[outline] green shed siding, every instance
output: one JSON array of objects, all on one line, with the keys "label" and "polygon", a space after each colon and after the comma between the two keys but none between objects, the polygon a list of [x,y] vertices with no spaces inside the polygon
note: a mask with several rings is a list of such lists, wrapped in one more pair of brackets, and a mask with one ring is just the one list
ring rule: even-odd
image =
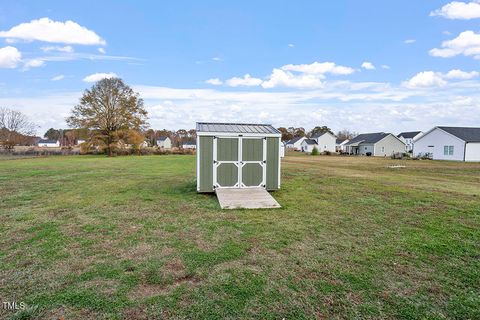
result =
[{"label": "green shed siding", "polygon": [[243,166],[242,171],[242,182],[245,186],[249,187],[250,186],[258,186],[261,184],[263,176],[262,167],[262,166],[256,163],[248,163]]},{"label": "green shed siding", "polygon": [[245,161],[263,161],[263,139],[253,139],[243,138],[242,141],[242,160]]},{"label": "green shed siding", "polygon": [[203,136],[199,138],[199,150],[197,150],[197,155],[199,163],[199,171],[197,174],[199,181],[199,192],[213,192],[213,137],[209,136]]},{"label": "green shed siding", "polygon": [[[215,138],[212,136],[198,136],[198,142],[197,158],[198,164],[198,171],[197,175],[199,192],[214,192],[213,184],[214,166],[213,160],[215,157],[213,153],[215,143],[217,152],[216,160],[237,162],[244,161],[241,174],[242,183],[247,187],[260,186],[263,174],[261,165],[257,163],[247,163],[250,161],[263,161],[263,145],[265,139],[242,137],[242,159],[239,159],[239,141],[238,137],[228,137]],[[278,137],[266,137],[266,190],[277,190],[279,187],[279,178],[280,160],[279,156],[280,148]],[[218,166],[216,174],[218,184],[222,187],[230,187],[235,186],[238,182],[239,168],[233,163],[223,163]]]},{"label": "green shed siding", "polygon": [[275,138],[267,137],[267,151],[266,186],[266,190],[277,190],[279,187],[279,173],[278,175],[279,170],[280,162],[279,164],[280,159],[279,154],[279,142],[280,144],[279,138]]},{"label": "green shed siding", "polygon": [[239,142],[237,138],[217,138],[217,161],[238,161],[238,144]]},{"label": "green shed siding", "polygon": [[217,176],[218,184],[222,187],[231,187],[236,186],[234,185],[238,183],[238,168],[235,164],[231,163],[223,163],[218,166],[217,171]]}]

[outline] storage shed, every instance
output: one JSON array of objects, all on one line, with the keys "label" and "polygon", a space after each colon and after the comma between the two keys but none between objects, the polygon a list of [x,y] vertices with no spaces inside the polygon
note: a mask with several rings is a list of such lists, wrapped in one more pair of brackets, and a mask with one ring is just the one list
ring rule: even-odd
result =
[{"label": "storage shed", "polygon": [[267,190],[276,190],[280,188],[280,145],[281,133],[271,125],[265,124],[221,123],[208,123],[200,122],[196,124],[197,136],[197,192],[213,192],[218,188],[263,188]]}]

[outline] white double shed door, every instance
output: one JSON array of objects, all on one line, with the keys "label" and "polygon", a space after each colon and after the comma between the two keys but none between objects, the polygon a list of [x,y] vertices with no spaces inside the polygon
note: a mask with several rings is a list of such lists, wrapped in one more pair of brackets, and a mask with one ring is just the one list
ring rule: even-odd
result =
[{"label": "white double shed door", "polygon": [[213,140],[213,160],[214,164],[213,171],[213,178],[214,188],[247,188],[260,187],[265,188],[266,184],[267,141],[266,137],[221,136],[215,136]]}]

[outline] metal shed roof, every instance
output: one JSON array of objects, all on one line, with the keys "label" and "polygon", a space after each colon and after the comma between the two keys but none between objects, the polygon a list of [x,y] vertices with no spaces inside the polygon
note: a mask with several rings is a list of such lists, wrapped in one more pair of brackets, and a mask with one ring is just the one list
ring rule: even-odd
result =
[{"label": "metal shed roof", "polygon": [[267,124],[260,124],[238,123],[215,123],[197,122],[196,127],[197,133],[229,133],[252,134],[270,134],[281,135],[281,133],[271,125]]}]

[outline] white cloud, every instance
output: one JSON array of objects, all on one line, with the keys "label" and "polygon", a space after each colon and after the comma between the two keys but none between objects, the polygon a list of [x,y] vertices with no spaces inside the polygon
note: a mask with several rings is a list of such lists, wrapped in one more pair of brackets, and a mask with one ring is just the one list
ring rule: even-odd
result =
[{"label": "white cloud", "polygon": [[364,62],[363,62],[361,66],[363,68],[367,70],[374,70],[375,68],[375,66],[370,62],[366,62],[368,61]]},{"label": "white cloud", "polygon": [[279,69],[274,69],[268,80],[265,81],[261,84],[263,88],[268,89],[277,87],[306,88],[320,88],[324,86],[321,80],[323,77],[322,75],[306,74],[294,74],[291,72]]},{"label": "white cloud", "polygon": [[104,48],[100,47],[99,46],[98,51],[102,54],[106,54],[106,50]]},{"label": "white cloud", "polygon": [[446,58],[456,56],[462,54],[465,56],[474,56],[474,58],[480,58],[480,35],[472,31],[469,30],[462,32],[455,38],[451,40],[443,41],[440,48],[435,48],[430,50],[430,55],[437,57],[441,57]]},{"label": "white cloud", "polygon": [[80,44],[83,45],[104,45],[107,43],[102,38],[93,31],[86,28],[70,20],[64,22],[58,21],[54,21],[46,17],[37,20],[33,20],[29,22],[20,24],[7,31],[0,31],[0,37],[15,40],[34,41],[34,40],[53,43]]},{"label": "white cloud", "polygon": [[60,74],[60,75],[55,76],[51,78],[51,81],[57,81],[62,80],[64,79],[64,75]]},{"label": "white cloud", "polygon": [[441,8],[434,11],[430,13],[430,16],[440,16],[449,19],[454,19],[467,20],[471,19],[480,18],[480,1],[476,1],[468,2],[469,3],[464,2],[454,1],[449,3],[445,5]]},{"label": "white cloud", "polygon": [[11,46],[7,46],[7,47],[0,48],[0,68],[16,68],[21,59],[22,56],[20,51],[16,48]]},{"label": "white cloud", "polygon": [[212,78],[210,79],[209,79],[205,81],[207,84],[216,85],[222,85],[223,83],[220,79],[216,78]]},{"label": "white cloud", "polygon": [[406,44],[412,44],[416,42],[416,40],[414,39],[408,39],[403,42]]},{"label": "white cloud", "polygon": [[[261,86],[266,89],[280,87],[301,88],[305,89],[310,88],[322,88],[323,84],[322,80],[326,78],[326,74],[339,75],[347,75],[356,71],[354,69],[349,67],[338,65],[332,62],[316,62],[309,64],[291,64],[285,65],[279,68],[274,68],[271,74],[265,81],[259,78],[254,78],[247,74],[242,77],[234,77],[225,81],[225,84],[232,87],[243,86]],[[221,79],[209,79],[206,83],[215,84],[221,84]]]},{"label": "white cloud", "polygon": [[260,79],[251,77],[249,74],[245,74],[243,78],[238,77],[234,77],[225,81],[226,85],[233,87],[242,86],[257,86],[261,85],[263,81]]},{"label": "white cloud", "polygon": [[118,77],[116,73],[111,72],[109,73],[95,73],[85,77],[83,80],[85,82],[96,82],[106,78],[111,78]]},{"label": "white cloud", "polygon": [[406,86],[412,88],[417,88],[428,87],[441,86],[446,85],[447,82],[442,78],[442,74],[437,72],[429,71],[422,71],[424,72],[420,72],[415,75],[405,83]]},{"label": "white cloud", "polygon": [[447,80],[467,80],[472,79],[479,76],[480,74],[479,72],[475,71],[468,72],[457,69],[453,69],[446,73],[427,71],[420,72],[415,75],[410,79],[408,81],[404,82],[404,86],[411,88],[424,88],[429,87],[444,86],[447,84]]},{"label": "white cloud", "polygon": [[219,57],[213,57],[212,60],[218,62],[223,60]]},{"label": "white cloud", "polygon": [[[474,126],[480,124],[480,114],[477,107],[480,103],[479,80],[456,83],[454,87],[448,85],[440,90],[436,87],[418,89],[384,83],[371,83],[340,81],[326,81],[321,89],[279,91],[237,90],[223,90],[187,88],[184,89],[134,85],[133,89],[141,94],[149,114],[149,122],[153,128],[177,129],[182,128],[194,128],[196,121],[226,121],[257,122],[261,114],[263,120],[276,126],[302,126],[309,129],[320,123],[325,123],[335,131],[344,128],[359,132],[375,131],[398,132],[419,129],[426,130],[440,123],[462,126]],[[69,93],[33,95],[26,90],[24,97],[16,93],[14,97],[0,95],[0,105],[7,105],[26,114],[41,126],[40,133],[44,132],[51,127],[66,127],[65,119],[82,94],[81,90]]]},{"label": "white cloud", "polygon": [[74,52],[74,50],[72,46],[45,46],[40,49],[44,52],[48,52],[55,51],[59,52],[70,53]]},{"label": "white cloud", "polygon": [[24,63],[23,70],[27,70],[31,68],[41,67],[45,65],[45,63],[43,60],[39,59],[31,59],[24,61]]},{"label": "white cloud", "polygon": [[292,48],[296,46],[295,45],[291,43],[287,45],[289,46],[288,47]]},{"label": "white cloud", "polygon": [[385,64],[381,66],[383,70],[384,69],[390,69],[390,66],[389,65],[385,65]]},{"label": "white cloud", "polygon": [[281,69],[285,71],[292,71],[310,74],[325,75],[323,74],[344,75],[348,75],[354,73],[355,69],[345,66],[337,65],[333,62],[324,62],[320,63],[318,62],[314,62],[310,64],[300,64],[298,65],[290,64],[282,66]]},{"label": "white cloud", "polygon": [[474,78],[479,76],[479,72],[475,71],[467,72],[458,69],[450,70],[450,71],[444,75],[444,78],[451,79],[455,79],[466,80]]}]

